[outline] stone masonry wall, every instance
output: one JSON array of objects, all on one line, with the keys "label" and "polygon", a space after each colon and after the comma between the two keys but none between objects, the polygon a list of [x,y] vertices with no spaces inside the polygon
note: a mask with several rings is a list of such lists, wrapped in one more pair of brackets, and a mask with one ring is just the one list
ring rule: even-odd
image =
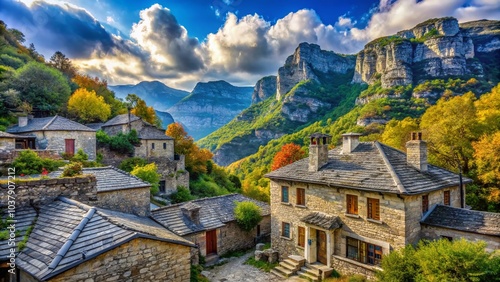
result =
[{"label": "stone masonry wall", "polygon": [[0,137],[0,150],[14,150],[15,148],[15,139],[13,138],[4,138]]},{"label": "stone masonry wall", "polygon": [[174,140],[159,140],[141,139],[141,143],[139,147],[136,146],[134,155],[137,157],[147,158],[151,157],[160,158],[167,158],[173,160],[174,158]]},{"label": "stone masonry wall", "polygon": [[[110,136],[113,136],[118,134],[119,133],[127,133],[128,131],[128,124],[119,124],[121,125],[107,126],[102,129]],[[138,120],[131,122],[131,128],[136,130],[138,132],[142,129],[144,124],[142,120]]]},{"label": "stone masonry wall", "polygon": [[[31,200],[36,205],[41,205],[51,203],[59,196],[64,196],[91,205],[97,200],[96,177],[88,174],[80,177],[68,178],[60,178],[33,180],[20,180],[15,184],[16,204],[18,208],[29,205]],[[6,203],[7,201],[9,183],[2,182],[0,185],[0,203]]]},{"label": "stone masonry wall", "polygon": [[65,139],[75,139],[75,153],[81,148],[88,156],[90,160],[95,160],[96,156],[96,132],[78,131],[38,131],[32,133],[36,135],[38,143],[42,139],[46,138],[48,141],[47,150],[54,150],[64,154],[65,150]]},{"label": "stone masonry wall", "polygon": [[433,205],[440,204],[444,204],[444,191],[450,191],[450,206],[455,207],[460,207],[460,191],[458,186],[450,188],[431,192],[430,193],[412,196],[404,196],[405,201],[406,219],[406,244],[412,244],[418,242],[420,239],[420,235],[421,226],[420,221],[423,215],[422,210],[422,195],[428,195],[429,201],[429,211]]},{"label": "stone masonry wall", "polygon": [[138,238],[96,257],[49,280],[51,282],[96,281],[163,281],[182,282],[190,280],[190,247],[156,240]]},{"label": "stone masonry wall", "polygon": [[372,267],[367,266],[360,263],[349,261],[344,260],[339,258],[334,258],[332,261],[332,268],[333,268],[337,271],[343,275],[356,275],[354,274],[362,275],[366,277],[371,281],[375,281],[375,272]]},{"label": "stone masonry wall", "polygon": [[119,190],[111,191],[107,191],[103,192],[101,191],[97,193],[97,203],[94,204],[98,207],[128,213],[135,214],[141,216],[148,216],[150,213],[150,187],[142,187],[144,188],[128,189]]},{"label": "stone masonry wall", "polygon": [[500,249],[500,237],[496,236],[487,235],[468,232],[433,226],[423,225],[421,232],[422,238],[434,240],[441,239],[443,236],[450,237],[455,240],[456,239],[464,238],[465,239],[472,242],[483,241],[487,243],[486,250],[492,252]]}]

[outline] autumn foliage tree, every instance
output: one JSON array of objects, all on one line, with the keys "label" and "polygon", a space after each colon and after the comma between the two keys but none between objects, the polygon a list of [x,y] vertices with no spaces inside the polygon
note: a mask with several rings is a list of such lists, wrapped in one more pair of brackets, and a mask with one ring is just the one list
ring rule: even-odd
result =
[{"label": "autumn foliage tree", "polygon": [[290,144],[285,144],[279,152],[277,152],[274,158],[271,166],[271,170],[275,170],[292,163],[305,157],[305,153],[301,148],[300,146],[293,143],[288,143]]},{"label": "autumn foliage tree", "polygon": [[78,88],[73,94],[70,98],[68,102],[68,109],[69,113],[74,115],[84,122],[105,121],[107,120],[111,113],[111,109],[109,105],[105,102],[103,97],[96,94],[95,91],[89,91],[84,88]]},{"label": "autumn foliage tree", "polygon": [[147,122],[151,124],[156,125],[159,127],[161,126],[161,122],[157,116],[155,111],[153,107],[148,107],[145,101],[136,95],[134,94],[128,94],[126,98],[127,101],[131,109],[131,113],[141,118]]},{"label": "autumn foliage tree", "polygon": [[94,91],[99,96],[103,97],[105,102],[111,107],[111,117],[121,114],[126,113],[126,107],[124,103],[116,98],[114,92],[108,89],[107,81],[98,77],[92,77],[88,75],[76,74],[72,77],[72,82],[76,83],[80,88],[84,88],[90,91]]},{"label": "autumn foliage tree", "polygon": [[176,154],[185,155],[185,165],[187,169],[190,173],[194,175],[203,173],[207,173],[207,162],[212,159],[213,155],[209,150],[205,149],[200,149],[194,142],[193,138],[189,136],[180,123],[176,122],[169,125],[165,134],[175,139],[175,145],[174,150]]}]

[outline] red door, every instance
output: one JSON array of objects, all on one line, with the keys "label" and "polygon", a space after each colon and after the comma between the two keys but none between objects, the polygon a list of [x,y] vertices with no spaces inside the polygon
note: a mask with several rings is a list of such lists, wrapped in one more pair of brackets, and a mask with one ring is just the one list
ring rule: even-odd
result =
[{"label": "red door", "polygon": [[217,252],[217,241],[216,230],[206,231],[206,255],[212,254],[216,254]]},{"label": "red door", "polygon": [[65,139],[65,153],[70,155],[74,155],[75,151],[75,140],[73,139]]}]

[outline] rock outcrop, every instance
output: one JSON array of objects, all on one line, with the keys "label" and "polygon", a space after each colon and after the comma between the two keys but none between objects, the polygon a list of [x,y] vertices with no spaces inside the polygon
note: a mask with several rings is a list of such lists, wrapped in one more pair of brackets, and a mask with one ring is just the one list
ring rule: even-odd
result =
[{"label": "rock outcrop", "polygon": [[261,79],[256,83],[252,96],[252,104],[254,104],[262,101],[272,96],[276,95],[277,89],[277,77],[275,76],[266,76]]},{"label": "rock outcrop", "polygon": [[330,51],[321,50],[320,46],[315,44],[301,43],[296,49],[293,55],[289,56],[286,60],[285,65],[278,70],[277,85],[277,99],[280,100],[282,96],[288,92],[298,83],[305,80],[311,80],[320,82],[320,76],[324,74],[334,73],[341,74],[345,74],[354,68],[355,61],[355,57],[351,55],[343,56]]},{"label": "rock outcrop", "polygon": [[455,18],[441,18],[439,19],[432,19],[422,23],[409,30],[400,31],[396,35],[378,39],[368,43],[362,51],[358,54],[353,82],[373,84],[380,79],[383,88],[422,82],[422,80],[439,77],[472,75],[483,76],[483,68],[479,60],[474,60],[477,52],[495,52],[500,50],[500,21],[476,21],[459,25]]},{"label": "rock outcrop", "polygon": [[214,81],[210,82],[201,82],[196,85],[191,94],[167,110],[175,120],[180,122],[186,126],[189,134],[196,140],[201,138],[207,135],[226,124],[239,114],[242,110],[247,108],[251,103],[252,87],[236,87],[224,81]]}]

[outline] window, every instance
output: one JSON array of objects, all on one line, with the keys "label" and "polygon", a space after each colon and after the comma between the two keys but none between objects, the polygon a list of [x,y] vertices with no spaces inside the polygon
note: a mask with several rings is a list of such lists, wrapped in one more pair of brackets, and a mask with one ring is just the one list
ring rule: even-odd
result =
[{"label": "window", "polygon": [[303,247],[305,247],[305,227],[303,227],[299,226],[298,229],[298,246]]},{"label": "window", "polygon": [[374,265],[380,265],[382,257],[383,252],[382,251],[382,247],[377,245],[361,241],[353,238],[347,237],[347,248],[346,257],[350,259],[358,261],[364,263]]},{"label": "window", "polygon": [[297,188],[296,191],[297,195],[296,204],[301,206],[305,206],[305,189],[301,188]]},{"label": "window", "polygon": [[448,190],[449,191],[444,191],[444,205],[448,205],[449,207],[450,203],[450,191]]},{"label": "window", "polygon": [[286,186],[282,186],[281,193],[281,202],[286,203],[290,202],[289,201],[289,188]]},{"label": "window", "polygon": [[290,238],[290,223],[282,222],[282,232],[281,236],[283,237]]},{"label": "window", "polygon": [[357,215],[358,213],[358,200],[357,196],[353,195],[346,195],[347,197],[347,213]]},{"label": "window", "polygon": [[155,149],[155,144],[153,142],[151,145],[152,150],[153,149]]},{"label": "window", "polygon": [[261,226],[259,225],[257,225],[256,232],[257,233],[256,235],[258,238],[261,234]]},{"label": "window", "polygon": [[166,182],[165,180],[161,180],[159,183],[159,190],[161,193],[165,193],[166,191]]},{"label": "window", "polygon": [[429,204],[428,199],[428,195],[423,195],[422,198],[422,212],[424,213],[428,211],[428,206]]},{"label": "window", "polygon": [[167,143],[163,143],[163,148],[165,151],[167,147]]},{"label": "window", "polygon": [[452,240],[453,242],[453,237],[447,236],[443,236],[442,234],[441,239],[445,239],[451,242]]},{"label": "window", "polygon": [[379,209],[380,211],[379,204],[379,199],[376,199],[368,198],[368,212],[367,216],[369,219],[380,220],[380,214]]}]

